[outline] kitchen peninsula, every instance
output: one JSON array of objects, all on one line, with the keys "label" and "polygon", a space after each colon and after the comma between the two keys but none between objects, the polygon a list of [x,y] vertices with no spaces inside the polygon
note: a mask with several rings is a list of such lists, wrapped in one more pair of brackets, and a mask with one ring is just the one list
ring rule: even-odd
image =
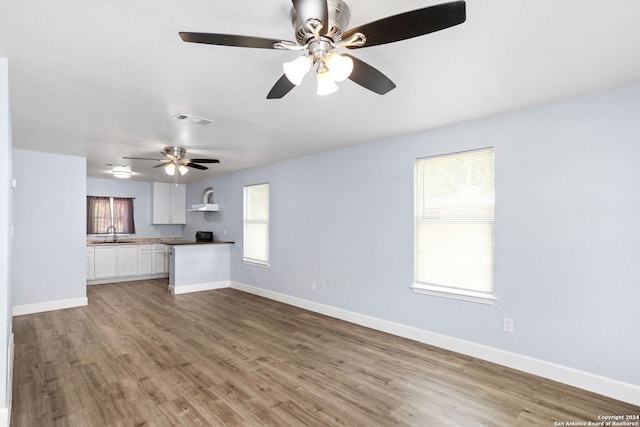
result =
[{"label": "kitchen peninsula", "polygon": [[87,240],[87,284],[90,285],[168,277],[169,281],[168,291],[177,294],[228,287],[230,283],[230,249],[233,241],[193,241],[176,238],[165,238],[139,239],[104,240]]},{"label": "kitchen peninsula", "polygon": [[234,242],[221,241],[207,242],[176,241],[168,243],[169,249],[169,292],[177,294],[230,287],[230,256],[231,246]]}]

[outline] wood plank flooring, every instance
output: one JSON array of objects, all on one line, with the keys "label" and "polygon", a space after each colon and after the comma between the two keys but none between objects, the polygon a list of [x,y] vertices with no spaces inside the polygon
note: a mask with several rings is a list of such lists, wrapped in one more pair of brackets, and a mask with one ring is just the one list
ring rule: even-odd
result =
[{"label": "wood plank flooring", "polygon": [[351,324],[231,289],[176,295],[166,293],[166,279],[88,286],[89,306],[14,317],[15,359],[11,426],[328,426],[553,426],[555,422],[598,421],[597,415],[640,414],[640,408],[499,366]]}]

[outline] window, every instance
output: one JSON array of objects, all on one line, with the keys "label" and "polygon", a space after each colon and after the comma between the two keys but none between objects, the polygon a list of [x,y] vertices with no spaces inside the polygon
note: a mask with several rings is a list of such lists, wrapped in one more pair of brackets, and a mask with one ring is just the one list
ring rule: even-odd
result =
[{"label": "window", "polygon": [[493,303],[494,239],[494,153],[492,148],[474,151],[417,159],[414,165],[414,211],[415,215],[414,234],[414,284],[412,288],[416,292],[486,303]]},{"label": "window", "polygon": [[259,184],[244,187],[243,257],[245,262],[264,266],[269,266],[269,184]]},{"label": "window", "polygon": [[101,197],[91,196],[87,196],[87,234],[107,234],[111,232],[110,227],[115,227],[116,234],[135,234],[133,198]]}]

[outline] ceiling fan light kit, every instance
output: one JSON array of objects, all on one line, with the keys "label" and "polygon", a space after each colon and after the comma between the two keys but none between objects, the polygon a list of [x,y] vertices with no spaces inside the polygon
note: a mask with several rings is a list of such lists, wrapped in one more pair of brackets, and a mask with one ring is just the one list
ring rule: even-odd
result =
[{"label": "ceiling fan light kit", "polygon": [[326,67],[318,68],[318,71],[316,75],[317,79],[317,95],[327,95],[336,92],[339,88],[335,82],[333,77],[330,71]]},{"label": "ceiling fan light kit", "polygon": [[172,176],[176,173],[176,168],[180,174],[180,175],[184,175],[188,172],[188,168],[184,165],[180,164],[176,161],[172,161],[165,166],[165,173]]},{"label": "ceiling fan light kit", "polygon": [[335,92],[338,88],[336,83],[348,79],[373,92],[382,95],[395,88],[395,84],[381,72],[370,65],[350,55],[337,53],[333,51],[342,48],[352,49],[363,48],[405,40],[448,28],[463,23],[466,19],[466,8],[465,1],[454,1],[394,15],[347,30],[351,12],[343,0],[292,0],[291,20],[295,33],[296,42],[227,34],[180,32],[180,36],[184,42],[209,44],[225,46],[304,51],[304,55],[294,60],[283,64],[284,75],[279,79],[268,94],[267,99],[279,99],[301,83],[305,75],[316,66],[317,94],[324,95]]},{"label": "ceiling fan light kit", "polygon": [[313,63],[313,59],[308,56],[301,56],[294,60],[283,64],[283,69],[286,76],[295,86],[300,85],[305,75],[309,72],[312,67]]},{"label": "ceiling fan light kit", "polygon": [[350,76],[354,66],[353,60],[347,56],[343,56],[335,52],[331,52],[326,57],[325,64],[330,71],[335,82],[341,82],[345,80]]}]

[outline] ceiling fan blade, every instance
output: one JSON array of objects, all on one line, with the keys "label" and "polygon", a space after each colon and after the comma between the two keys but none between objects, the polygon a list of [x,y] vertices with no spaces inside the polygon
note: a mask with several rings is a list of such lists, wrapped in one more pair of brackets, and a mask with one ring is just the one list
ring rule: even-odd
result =
[{"label": "ceiling fan blade", "polygon": [[297,15],[303,23],[306,23],[308,19],[317,19],[323,24],[323,34],[327,32],[329,28],[328,23],[329,22],[328,15],[328,9],[327,0],[292,0],[293,5]]},{"label": "ceiling fan blade", "polygon": [[347,40],[356,33],[364,33],[367,42],[361,47],[369,47],[404,40],[445,29],[463,23],[466,19],[466,10],[465,1],[454,1],[424,8],[388,17],[354,28],[350,29],[343,34],[342,39]]},{"label": "ceiling fan blade", "polygon": [[188,167],[189,167],[202,170],[207,170],[208,168],[208,167],[193,163],[185,163],[184,165]]},{"label": "ceiling fan blade", "polygon": [[269,39],[249,36],[209,33],[181,32],[179,34],[184,42],[199,43],[226,46],[257,48],[274,49],[274,44],[283,42],[286,44],[294,44],[296,43],[286,41]]},{"label": "ceiling fan blade", "polygon": [[163,167],[171,163],[172,162],[164,161],[162,162],[157,165],[153,166],[153,168],[156,168]]},{"label": "ceiling fan blade", "polygon": [[147,160],[158,161],[162,161],[163,159],[144,158],[141,157],[122,157],[123,159],[138,160]]},{"label": "ceiling fan blade", "polygon": [[368,64],[348,54],[341,54],[350,57],[354,63],[354,67],[349,79],[369,90],[381,95],[385,94],[396,87],[394,83],[380,71]]},{"label": "ceiling fan blade", "polygon": [[199,163],[219,163],[221,162],[217,159],[185,159],[186,162]]},{"label": "ceiling fan blade", "polygon": [[278,99],[283,97],[296,86],[283,74],[280,78],[275,84],[267,95],[267,99]]}]

